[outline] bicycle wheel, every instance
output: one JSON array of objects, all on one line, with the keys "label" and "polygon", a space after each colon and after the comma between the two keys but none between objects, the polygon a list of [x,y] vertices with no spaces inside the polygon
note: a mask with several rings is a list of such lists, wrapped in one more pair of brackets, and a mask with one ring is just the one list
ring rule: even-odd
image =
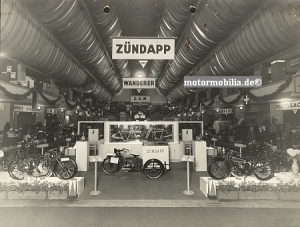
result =
[{"label": "bicycle wheel", "polygon": [[147,177],[152,179],[156,179],[162,176],[164,172],[164,167],[162,163],[159,160],[155,159],[151,159],[147,161],[144,166],[144,172]]},{"label": "bicycle wheel", "polygon": [[9,163],[8,168],[8,172],[11,178],[12,178],[16,180],[22,180],[24,179],[24,175],[23,171],[22,171],[19,169],[19,165],[18,161],[13,161]]},{"label": "bicycle wheel", "polygon": [[54,167],[54,171],[58,178],[63,179],[70,179],[74,177],[77,172],[78,168],[76,163],[74,160],[70,159],[69,160],[63,161],[60,160],[55,163]]},{"label": "bicycle wheel", "polygon": [[221,158],[220,158],[212,160],[209,164],[207,170],[209,175],[214,179],[219,180],[224,179],[229,175],[230,171],[230,166],[228,162],[225,162],[225,160]]},{"label": "bicycle wheel", "polygon": [[256,164],[254,168],[254,174],[256,178],[262,181],[265,181],[270,179],[274,176],[275,170],[271,162],[272,161],[266,160],[259,160]]},{"label": "bicycle wheel", "polygon": [[118,170],[118,164],[112,163],[110,162],[111,158],[109,157],[108,157],[104,159],[102,163],[102,169],[105,173],[109,174],[113,174],[117,172]]}]

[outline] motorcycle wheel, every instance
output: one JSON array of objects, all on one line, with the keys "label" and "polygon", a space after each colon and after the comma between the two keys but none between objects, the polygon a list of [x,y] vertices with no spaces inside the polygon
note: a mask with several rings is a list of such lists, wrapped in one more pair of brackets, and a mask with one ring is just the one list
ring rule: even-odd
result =
[{"label": "motorcycle wheel", "polygon": [[259,160],[256,164],[254,168],[254,174],[256,178],[262,181],[266,181],[274,177],[275,170],[271,162],[272,161],[266,160]]},{"label": "motorcycle wheel", "polygon": [[229,163],[227,162],[222,158],[217,158],[213,160],[209,163],[207,170],[209,175],[214,179],[218,180],[225,179],[229,174],[231,169]]},{"label": "motorcycle wheel", "polygon": [[77,165],[75,161],[71,159],[70,159],[66,161],[58,161],[54,164],[54,168],[53,168],[55,173],[58,177],[58,178],[66,180],[69,179],[73,178],[76,174],[78,170],[78,169]]},{"label": "motorcycle wheel", "polygon": [[102,163],[102,170],[107,174],[113,174],[117,172],[118,170],[118,164],[112,163],[110,162],[111,158],[105,158]]},{"label": "motorcycle wheel", "polygon": [[19,170],[18,163],[17,161],[13,161],[9,163],[8,168],[8,172],[11,178],[15,179],[16,180],[23,180],[24,178],[24,174],[23,172]]},{"label": "motorcycle wheel", "polygon": [[159,160],[155,159],[151,159],[147,161],[144,166],[144,172],[147,177],[152,179],[156,179],[162,176],[164,172],[164,167],[162,163]]}]

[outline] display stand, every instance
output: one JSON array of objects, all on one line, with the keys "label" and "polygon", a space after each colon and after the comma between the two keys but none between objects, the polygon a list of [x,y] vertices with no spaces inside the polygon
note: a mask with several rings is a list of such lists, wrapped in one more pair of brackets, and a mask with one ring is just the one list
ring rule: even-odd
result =
[{"label": "display stand", "polygon": [[246,148],[247,146],[243,144],[235,143],[234,146],[239,147],[240,153],[240,157],[242,157],[242,148]]},{"label": "display stand", "polygon": [[206,142],[204,141],[193,141],[193,154],[195,157],[195,159],[193,165],[193,169],[196,171],[207,171],[207,157],[206,146]]},{"label": "display stand", "polygon": [[45,147],[49,147],[49,144],[40,144],[35,147],[43,149],[41,150],[42,156],[44,153],[44,149]]},{"label": "display stand", "polygon": [[190,162],[194,162],[194,156],[188,155],[183,155],[181,159],[181,161],[183,161],[187,162],[187,190],[184,190],[183,193],[187,195],[193,195],[194,193],[194,192],[190,190],[190,176],[189,171],[190,173],[189,164]]},{"label": "display stand", "polygon": [[88,153],[89,149],[89,142],[87,141],[77,141],[76,144],[76,162],[78,167],[78,171],[87,171],[89,167],[88,157],[89,157]]},{"label": "display stand", "polygon": [[89,160],[90,162],[94,162],[95,164],[94,179],[94,191],[92,191],[91,190],[90,195],[97,195],[101,194],[101,191],[97,190],[97,179],[98,181],[97,176],[97,163],[103,161],[103,158],[100,156],[89,156]]}]

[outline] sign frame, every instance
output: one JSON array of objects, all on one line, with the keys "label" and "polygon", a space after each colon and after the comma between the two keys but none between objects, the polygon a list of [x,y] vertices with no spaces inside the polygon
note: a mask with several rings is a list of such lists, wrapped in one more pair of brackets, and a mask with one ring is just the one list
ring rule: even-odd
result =
[{"label": "sign frame", "polygon": [[150,37],[112,37],[112,59],[123,59],[146,60],[173,60],[175,57],[175,37],[154,37],[156,38]]}]

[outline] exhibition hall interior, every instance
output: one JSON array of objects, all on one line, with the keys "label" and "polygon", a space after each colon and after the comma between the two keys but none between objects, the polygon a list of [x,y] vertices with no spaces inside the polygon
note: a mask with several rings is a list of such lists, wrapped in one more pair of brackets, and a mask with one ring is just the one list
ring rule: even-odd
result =
[{"label": "exhibition hall interior", "polygon": [[32,200],[41,200],[46,204],[54,200],[73,202],[83,201],[126,200],[140,202],[161,200],[170,201],[225,201],[280,200],[280,204],[300,201],[300,0],[289,1],[273,0],[53,0],[1,0],[0,111],[0,201],[5,202]]}]

